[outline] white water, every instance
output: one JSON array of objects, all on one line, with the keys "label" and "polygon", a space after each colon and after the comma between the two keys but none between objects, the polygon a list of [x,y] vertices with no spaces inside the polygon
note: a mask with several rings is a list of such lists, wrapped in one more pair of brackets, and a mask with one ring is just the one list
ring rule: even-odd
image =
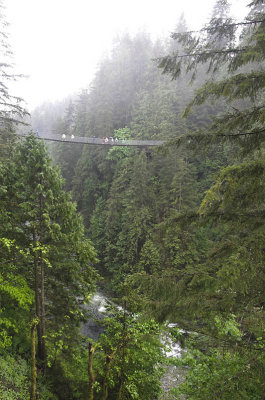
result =
[{"label": "white water", "polygon": [[[100,293],[101,292],[96,292],[91,298],[88,307],[90,311],[92,318],[99,319],[103,319],[107,312],[107,304],[111,303],[104,294]],[[166,345],[167,349],[166,350],[166,357],[180,357],[183,350],[179,344],[179,343],[173,341],[170,334],[164,333],[161,337],[162,343]],[[91,329],[91,337],[93,338],[102,332],[102,329],[93,321],[89,321],[82,329],[82,333],[88,336]],[[171,323],[167,325],[169,329],[177,326],[177,324]],[[97,335],[97,327],[100,329]],[[119,305],[117,308],[122,309]]]},{"label": "white water", "polygon": [[[103,331],[103,329],[96,321],[92,320],[103,319],[107,313],[107,306],[110,302],[112,304],[103,293],[97,292],[92,297],[89,304],[86,308],[90,311],[91,319],[88,323],[84,324],[81,331],[85,336],[93,338],[95,340],[97,340],[99,336]],[[180,367],[176,367],[173,365],[169,365],[165,374],[162,379],[162,383],[163,393],[160,400],[169,400],[170,396],[169,392],[172,387],[175,387],[183,381],[185,375],[185,371]],[[167,358],[176,358],[180,357],[182,352],[184,351],[178,343],[174,342],[169,332],[171,328],[177,327],[177,324],[169,323],[168,325],[169,331],[164,333],[161,336],[161,342],[166,345],[166,349],[165,354]],[[120,309],[122,309],[120,306],[116,306]]]}]

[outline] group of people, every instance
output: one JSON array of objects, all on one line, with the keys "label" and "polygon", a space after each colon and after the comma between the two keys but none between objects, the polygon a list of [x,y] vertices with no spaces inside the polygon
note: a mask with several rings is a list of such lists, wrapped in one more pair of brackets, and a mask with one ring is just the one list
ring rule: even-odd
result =
[{"label": "group of people", "polygon": [[106,143],[104,144],[108,143],[112,144],[117,143],[119,139],[117,138],[113,139],[115,138],[111,137],[107,138],[109,137],[103,137],[102,139],[102,143]]},{"label": "group of people", "polygon": [[[102,139],[102,143],[105,144],[110,143],[108,144],[113,144],[118,142],[119,140],[118,138],[108,137],[110,138],[106,137],[103,137]],[[62,137],[63,140],[67,139],[66,138],[66,136],[63,132]],[[95,143],[96,139],[95,135],[94,137],[93,135],[93,143]],[[72,134],[70,135],[71,139],[74,139],[75,136]]]},{"label": "group of people", "polygon": [[[35,133],[38,138],[39,136],[39,131],[40,130],[36,129]],[[66,138],[66,134],[63,133],[61,136],[64,141]],[[74,134],[71,134],[70,138],[73,139],[75,138]]]},{"label": "group of people", "polygon": [[[63,132],[62,137],[63,140],[66,139],[66,136]],[[72,133],[70,137],[72,138],[70,139],[74,139],[74,137],[75,137]]]},{"label": "group of people", "polygon": [[[110,144],[114,144],[121,140],[120,139],[111,137],[103,137],[102,139],[102,143],[105,144],[109,143]],[[64,132],[61,136],[64,141],[66,139],[66,135]],[[39,137],[39,132],[37,128],[35,132],[37,137]],[[96,140],[96,136],[93,136],[93,142],[94,144]],[[71,134],[70,138],[73,139],[75,138],[74,134]]]}]

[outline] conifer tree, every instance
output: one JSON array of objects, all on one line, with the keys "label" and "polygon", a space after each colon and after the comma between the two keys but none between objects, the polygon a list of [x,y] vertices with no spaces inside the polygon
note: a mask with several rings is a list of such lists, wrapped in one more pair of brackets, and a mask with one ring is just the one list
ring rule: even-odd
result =
[{"label": "conifer tree", "polygon": [[[82,152],[82,145],[77,144],[73,147],[72,143],[57,143],[52,145],[52,154],[55,161],[59,166],[61,170],[62,176],[67,179],[65,182],[65,189],[68,191],[72,189],[72,181],[74,177],[74,173],[76,164]],[[81,136],[85,136],[87,133],[85,128],[84,130],[84,116],[82,115],[83,111],[80,112],[80,114],[77,113],[75,104],[71,98],[67,107],[66,107],[64,115],[62,119],[57,119],[56,123],[55,123],[53,128],[58,134],[62,135],[62,134],[66,135],[67,139],[70,139],[78,135]]]},{"label": "conifer tree", "polygon": [[[263,122],[264,118],[264,100],[262,93],[264,86],[264,72],[262,68],[264,61],[264,2],[256,0],[249,4],[250,13],[242,23],[237,23],[225,18],[213,18],[199,33],[199,38],[193,32],[173,33],[172,37],[184,46],[185,54],[180,55],[176,53],[165,57],[159,62],[164,73],[169,73],[174,79],[179,76],[182,66],[188,71],[192,71],[194,78],[198,64],[208,63],[208,73],[215,73],[224,66],[227,72],[227,76],[219,81],[211,78],[197,92],[193,100],[187,108],[184,115],[188,115],[191,111],[192,107],[203,104],[206,100],[216,101],[222,98],[230,105],[228,113],[221,115],[211,124],[206,133],[200,131],[196,134],[186,135],[194,143],[201,141],[211,142],[214,137],[220,140],[238,141],[248,151],[260,148],[264,138]],[[243,28],[238,44],[235,39],[239,27]],[[248,102],[244,103],[241,99],[251,100],[251,107]],[[226,38],[225,42],[221,41]]]},{"label": "conifer tree", "polygon": [[0,72],[1,79],[0,80],[0,127],[1,131],[5,128],[10,128],[13,123],[23,122],[24,116],[28,114],[23,105],[23,100],[19,97],[12,94],[9,87],[9,82],[13,80],[14,81],[21,77],[13,72],[13,67],[11,61],[10,61],[12,54],[8,41],[7,24],[5,20],[4,11],[4,4],[3,0],[0,0],[0,51],[1,55]]},{"label": "conifer tree", "polygon": [[[233,257],[242,244],[240,222],[245,213],[253,221],[249,225],[249,232],[245,235],[255,235],[256,228],[255,223],[256,217],[262,210],[262,204],[256,200],[262,196],[262,186],[257,185],[262,179],[259,170],[256,166],[263,162],[263,152],[255,153],[254,150],[261,149],[264,136],[263,121],[264,108],[262,92],[263,87],[264,73],[261,68],[264,58],[264,49],[262,45],[262,37],[264,41],[264,3],[256,0],[250,4],[250,12],[246,20],[240,24],[225,20],[219,19],[217,25],[215,16],[202,32],[202,38],[196,42],[191,33],[179,34],[174,35],[174,38],[185,44],[187,52],[184,57],[168,56],[161,61],[164,72],[179,75],[181,64],[185,64],[188,71],[194,69],[197,63],[207,62],[209,66],[209,71],[217,71],[220,65],[224,64],[229,75],[220,81],[209,80],[197,93],[194,99],[187,109],[186,114],[196,105],[201,104],[209,98],[217,99],[224,97],[231,105],[228,113],[216,118],[206,132],[188,135],[189,140],[193,143],[203,140],[210,142],[212,138],[238,140],[246,153],[252,153],[254,158],[262,158],[251,163],[247,160],[242,164],[226,169],[221,173],[217,182],[208,193],[202,204],[203,214],[215,219],[225,244],[227,254]],[[236,229],[233,234],[235,248],[228,250],[227,243],[228,237],[227,228],[231,223],[235,224],[234,214],[236,221]],[[237,26],[244,26],[238,45],[233,40]],[[221,38],[227,37],[231,35],[228,44],[221,48],[214,47],[213,42],[218,39],[218,45],[223,45]],[[250,182],[257,187],[256,199],[251,199],[252,193]],[[239,196],[247,200],[239,202],[237,184],[238,179],[241,183],[241,192]],[[204,32],[208,37],[215,37],[214,41],[209,40],[203,47]],[[247,102],[238,103],[238,109],[233,108],[233,102],[246,98]],[[222,262],[222,248],[219,242],[219,262]],[[216,6],[223,5],[227,2],[217,2]],[[247,65],[248,69],[244,73],[242,68]],[[224,206],[225,202],[229,202],[229,207]],[[249,64],[253,69],[249,72]],[[232,181],[234,186],[227,183]],[[253,266],[257,263],[253,259]],[[237,198],[237,202],[233,200]]]},{"label": "conifer tree", "polygon": [[[28,262],[20,262],[16,268],[17,272],[23,274],[29,285],[35,291],[35,313],[40,322],[37,327],[38,339],[38,355],[44,362],[46,358],[45,340],[47,320],[46,315],[50,316],[48,323],[49,327],[48,332],[67,326],[70,330],[79,323],[83,317],[79,305],[91,292],[94,285],[95,275],[91,264],[95,261],[95,254],[91,244],[84,236],[84,230],[80,216],[76,212],[76,207],[71,201],[70,196],[63,189],[63,181],[57,169],[52,166],[43,143],[38,141],[34,136],[29,136],[18,148],[13,155],[17,158],[12,170],[6,170],[4,175],[6,187],[3,198],[5,207],[6,224],[2,228],[2,232],[5,236],[14,240],[23,248],[27,249],[29,258]],[[71,324],[67,323],[67,318],[70,318]]]},{"label": "conifer tree", "polygon": [[[206,130],[184,135],[177,143],[189,142],[201,150],[204,143],[227,141],[236,148],[239,144],[243,150],[230,166],[221,170],[215,184],[206,194],[199,211],[200,222],[197,213],[188,216],[182,215],[178,220],[195,228],[194,238],[197,249],[197,259],[188,261],[184,268],[156,274],[151,279],[141,276],[141,294],[148,288],[150,294],[149,301],[159,309],[163,318],[170,316],[173,309],[175,318],[180,324],[205,335],[202,339],[194,339],[191,345],[192,362],[186,361],[186,365],[192,366],[182,389],[178,393],[184,394],[193,399],[225,398],[263,398],[264,390],[260,382],[264,380],[264,301],[261,296],[264,291],[264,226],[262,217],[264,212],[264,103],[264,26],[265,16],[264,1],[251,1],[249,16],[241,23],[214,18],[202,31],[199,38],[194,36],[192,32],[176,34],[172,36],[186,47],[186,54],[173,54],[161,60],[160,66],[175,79],[184,67],[195,76],[197,65],[201,63],[207,64],[210,76],[208,82],[199,90],[186,110],[185,116],[207,100],[224,100],[227,104],[227,111],[215,119]],[[235,42],[238,26],[242,28],[240,40]],[[225,348],[221,356],[221,349],[225,340]],[[219,373],[214,369],[219,365]],[[207,372],[205,368],[210,368],[211,373]],[[237,380],[237,386],[232,384]],[[145,287],[144,280],[148,282]]]}]

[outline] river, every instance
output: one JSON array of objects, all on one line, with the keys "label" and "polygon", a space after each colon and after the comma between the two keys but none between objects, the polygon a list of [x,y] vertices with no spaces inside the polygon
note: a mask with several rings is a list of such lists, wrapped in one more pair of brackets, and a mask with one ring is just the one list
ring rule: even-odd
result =
[{"label": "river", "polygon": [[[103,329],[96,321],[105,317],[107,311],[106,306],[110,302],[108,298],[101,292],[97,292],[91,297],[90,304],[87,306],[92,319],[90,320],[80,328],[83,335],[87,337],[91,337],[93,340],[97,340],[99,336],[103,331]],[[166,368],[166,372],[161,381],[162,385],[163,392],[159,400],[172,400],[176,397],[170,395],[170,389],[177,386],[184,381],[185,373],[185,369],[181,367],[177,367],[173,365],[168,365]],[[164,342],[166,341],[168,345],[168,349],[166,353],[166,357],[170,358],[174,357],[180,357],[183,351],[179,343],[173,342],[169,334],[160,339]],[[169,329],[177,325],[175,324],[168,324]]]}]

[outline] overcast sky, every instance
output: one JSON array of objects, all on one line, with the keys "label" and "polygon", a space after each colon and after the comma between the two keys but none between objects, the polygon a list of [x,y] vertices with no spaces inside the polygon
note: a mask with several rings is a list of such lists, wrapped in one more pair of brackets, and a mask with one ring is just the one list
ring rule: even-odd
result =
[{"label": "overcast sky", "polygon": [[[22,96],[27,103],[30,110],[44,101],[49,100],[58,100],[89,85],[100,60],[110,48],[114,37],[125,31],[133,33],[143,29],[154,37],[162,35],[168,37],[174,29],[179,17],[183,11],[190,28],[197,29],[209,18],[215,0],[5,0],[5,9],[6,18],[9,23],[9,41],[12,47],[17,72],[30,76],[25,80],[16,85],[16,94]],[[232,11],[236,19],[240,19],[244,12],[245,0],[232,0],[233,6]]]}]

